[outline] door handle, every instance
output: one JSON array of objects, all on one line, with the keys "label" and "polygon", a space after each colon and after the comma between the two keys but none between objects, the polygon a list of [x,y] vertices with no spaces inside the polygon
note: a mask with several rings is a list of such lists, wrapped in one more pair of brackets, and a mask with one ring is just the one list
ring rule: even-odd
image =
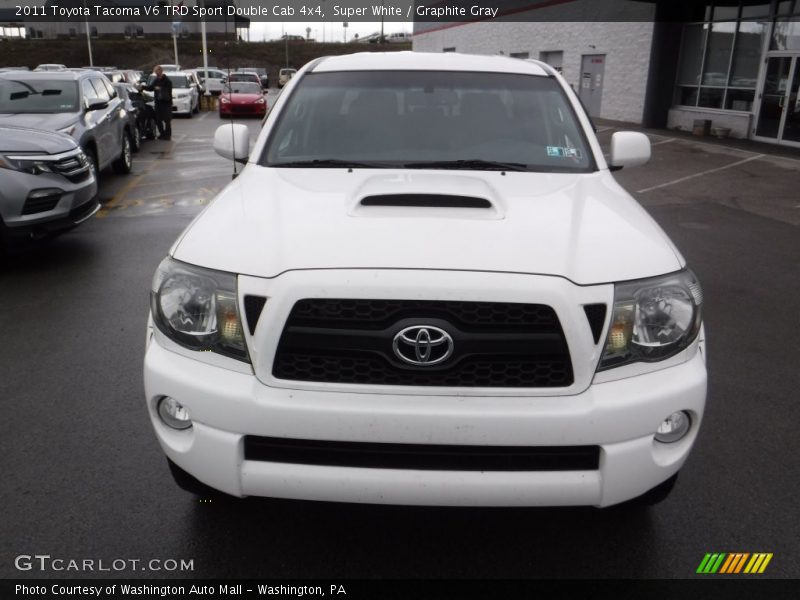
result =
[{"label": "door handle", "polygon": [[783,108],[784,107],[785,99],[785,95],[784,95],[780,97],[779,102],[779,108]]}]

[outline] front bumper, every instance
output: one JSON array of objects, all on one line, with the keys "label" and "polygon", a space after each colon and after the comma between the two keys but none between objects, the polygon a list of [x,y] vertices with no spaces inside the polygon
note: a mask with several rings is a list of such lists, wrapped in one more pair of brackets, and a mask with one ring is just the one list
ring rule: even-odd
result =
[{"label": "front bumper", "polygon": [[266,104],[256,104],[258,103],[246,104],[220,103],[219,108],[220,115],[229,116],[256,116],[263,117],[266,113]]},{"label": "front bumper", "polygon": [[[3,229],[3,237],[13,240],[23,238],[40,237],[77,226],[87,220],[99,210],[96,176],[92,175],[77,183],[70,182],[63,177],[54,174],[34,175],[15,172],[0,179],[3,185],[0,189],[0,225]],[[31,192],[38,189],[52,189],[61,192],[57,203],[50,209],[23,215],[26,199]]]},{"label": "front bumper", "polygon": [[[251,374],[240,373],[188,358],[165,348],[155,336],[150,334],[144,367],[147,408],[162,449],[171,460],[205,484],[232,495],[383,504],[489,506],[612,505],[637,497],[675,474],[687,459],[701,423],[706,398],[706,372],[704,358],[697,341],[687,362],[654,372],[589,386],[584,392],[568,396],[487,396],[395,395],[288,389],[265,386]],[[598,470],[544,471],[450,471],[295,464],[244,459],[245,435],[278,438],[385,443],[490,446],[600,446],[600,461]],[[686,409],[693,419],[690,434],[675,444],[658,444],[652,437],[660,422],[672,412]],[[171,396],[187,407],[195,422],[189,430],[177,431],[164,426],[156,412],[156,403],[161,396]]]}]

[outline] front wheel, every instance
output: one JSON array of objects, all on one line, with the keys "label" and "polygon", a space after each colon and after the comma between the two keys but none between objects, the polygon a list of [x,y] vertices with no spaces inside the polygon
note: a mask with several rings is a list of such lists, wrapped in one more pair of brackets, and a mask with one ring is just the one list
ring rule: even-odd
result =
[{"label": "front wheel", "polygon": [[132,166],[132,147],[130,135],[126,130],[122,136],[122,146],[120,155],[118,159],[111,164],[116,174],[127,174],[131,172]]}]

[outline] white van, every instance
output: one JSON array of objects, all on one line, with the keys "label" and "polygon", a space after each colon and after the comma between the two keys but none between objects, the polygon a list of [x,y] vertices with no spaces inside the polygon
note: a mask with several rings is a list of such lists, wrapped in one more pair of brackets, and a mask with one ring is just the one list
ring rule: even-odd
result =
[{"label": "white van", "polygon": [[297,70],[293,68],[285,68],[280,70],[279,74],[279,78],[278,85],[281,88],[285,86],[289,81],[297,72]]}]

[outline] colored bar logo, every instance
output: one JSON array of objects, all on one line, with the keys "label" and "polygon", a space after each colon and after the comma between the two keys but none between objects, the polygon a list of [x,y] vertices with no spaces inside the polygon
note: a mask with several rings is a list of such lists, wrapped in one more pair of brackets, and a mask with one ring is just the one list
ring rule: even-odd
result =
[{"label": "colored bar logo", "polygon": [[765,572],[767,566],[773,557],[773,553],[706,553],[695,573],[702,574],[760,574]]}]

